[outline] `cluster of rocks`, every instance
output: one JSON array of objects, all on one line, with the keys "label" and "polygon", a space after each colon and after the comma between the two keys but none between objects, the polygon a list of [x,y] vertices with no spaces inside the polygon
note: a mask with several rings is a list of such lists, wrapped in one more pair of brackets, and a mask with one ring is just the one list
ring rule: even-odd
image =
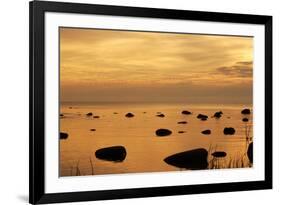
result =
[{"label": "cluster of rocks", "polygon": [[[157,129],[155,133],[156,133],[157,136],[168,136],[172,134],[172,131],[168,129],[160,128],[162,129]],[[234,135],[235,133],[235,129],[231,127],[226,127],[225,129],[224,127],[223,133],[226,135]],[[211,130],[209,129],[205,130],[204,129],[201,133],[205,135],[209,135],[211,134]],[[177,133],[185,133],[185,131],[180,131]]]},{"label": "cluster of rocks", "polygon": [[[164,160],[167,164],[181,168],[194,170],[199,169],[206,169],[208,166],[208,151],[202,147],[197,149],[190,150],[183,152],[177,153],[167,157]],[[127,155],[126,147],[119,145],[117,146],[106,147],[96,150],[95,154],[96,158],[103,160],[116,162],[120,162],[124,161]],[[171,135],[172,131],[164,128],[160,128],[155,131],[156,136],[162,137]],[[250,143],[247,150],[247,155],[251,164],[253,161],[253,143]],[[226,157],[227,153],[223,151],[217,151],[210,154],[215,158],[221,158]],[[225,127],[223,131],[224,135],[235,135],[235,129],[231,127]],[[203,121],[207,120],[209,116],[202,114],[198,114],[197,118]],[[68,133],[60,132],[60,139],[64,140],[68,138]],[[213,117],[217,119],[221,118],[223,111],[218,112],[214,113]],[[243,109],[240,114],[247,115],[251,114],[251,111],[248,109]],[[205,135],[210,135],[212,131],[208,129],[200,132]],[[86,114],[87,117],[100,118],[100,116],[96,116],[91,112]],[[185,110],[181,112],[184,115],[189,115],[193,114],[189,111]],[[124,117],[131,118],[135,116],[135,115],[129,112]],[[165,117],[164,114],[159,112],[156,116],[159,117]],[[178,124],[187,124],[187,121],[179,121]],[[244,122],[248,122],[248,118],[245,117],[241,120]],[[93,127],[90,131],[97,131]],[[185,133],[185,131],[178,131],[178,133]],[[60,118],[64,116],[63,114],[60,114]],[[116,111],[112,114],[118,114]]]},{"label": "cluster of rocks", "polygon": [[208,116],[203,114],[199,114],[198,113],[197,118],[203,121],[206,121],[208,118]]}]

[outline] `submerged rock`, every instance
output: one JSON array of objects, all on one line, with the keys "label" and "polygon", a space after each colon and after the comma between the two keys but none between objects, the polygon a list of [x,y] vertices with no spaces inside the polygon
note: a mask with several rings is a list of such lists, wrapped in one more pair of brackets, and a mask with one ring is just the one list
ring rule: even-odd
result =
[{"label": "submerged rock", "polygon": [[180,121],[178,122],[176,123],[178,124],[187,124],[187,121]]},{"label": "submerged rock", "polygon": [[67,139],[68,138],[68,134],[66,133],[60,132],[60,139]]},{"label": "submerged rock", "polygon": [[213,153],[212,152],[212,156],[218,158],[222,158],[226,156],[228,154],[226,152],[222,151],[217,151]]},{"label": "submerged rock", "polygon": [[208,116],[203,114],[198,114],[197,117],[199,119],[203,120],[203,121],[208,119]]},{"label": "submerged rock", "polygon": [[93,118],[97,118],[96,119],[101,117],[99,116],[93,116]]},{"label": "submerged rock", "polygon": [[134,117],[134,114],[130,113],[128,113],[124,116],[129,118]]},{"label": "submerged rock", "polygon": [[251,113],[250,109],[243,109],[241,112],[241,114],[251,114]]},{"label": "submerged rock", "polygon": [[165,117],[165,115],[161,113],[162,114],[158,114],[155,116],[160,117]]},{"label": "submerged rock", "polygon": [[181,113],[185,115],[188,115],[193,114],[189,111],[185,110],[181,112]]},{"label": "submerged rock", "polygon": [[92,116],[93,114],[94,113],[90,112],[85,115],[87,116]]},{"label": "submerged rock", "polygon": [[235,134],[235,129],[231,127],[227,127],[223,129],[225,130],[223,131],[225,135],[231,135]]},{"label": "submerged rock", "polygon": [[205,130],[200,133],[207,135],[211,134],[211,130],[207,129],[209,130]]},{"label": "submerged rock", "polygon": [[179,168],[192,169],[190,170],[206,169],[208,166],[208,159],[207,161],[208,156],[208,152],[206,149],[200,148],[198,149],[196,149],[183,152],[172,155],[164,159],[165,162],[170,165],[175,166]]},{"label": "submerged rock", "polygon": [[221,117],[223,113],[222,111],[218,111],[220,112],[216,112],[213,116],[213,117],[217,118],[217,119]]},{"label": "submerged rock", "polygon": [[156,130],[155,134],[158,136],[167,136],[173,134],[171,133],[173,132],[168,129],[159,129],[157,130]]},{"label": "submerged rock", "polygon": [[253,164],[253,142],[251,142],[248,147],[247,154],[248,158],[251,164],[252,162]]},{"label": "submerged rock", "polygon": [[91,129],[89,130],[91,131],[95,131],[97,130],[93,128]]},{"label": "submerged rock", "polygon": [[123,162],[126,157],[126,151],[125,147],[121,146],[111,146],[113,147],[108,147],[97,150],[95,153],[96,158],[103,160],[118,162]]},{"label": "submerged rock", "polygon": [[247,118],[243,118],[242,121],[244,122],[248,122],[250,120]]},{"label": "submerged rock", "polygon": [[187,131],[178,131],[178,133],[185,133]]}]

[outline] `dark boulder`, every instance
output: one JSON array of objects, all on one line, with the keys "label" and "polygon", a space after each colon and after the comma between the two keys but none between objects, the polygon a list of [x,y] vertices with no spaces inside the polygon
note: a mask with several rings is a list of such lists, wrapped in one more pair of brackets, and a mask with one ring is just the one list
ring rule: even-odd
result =
[{"label": "dark boulder", "polygon": [[125,147],[121,146],[111,146],[113,147],[108,147],[97,150],[95,153],[96,158],[103,160],[117,162],[123,162],[126,157],[126,151]]},{"label": "dark boulder", "polygon": [[193,114],[189,111],[185,110],[181,112],[183,115],[188,115]]},{"label": "dark boulder", "polygon": [[197,118],[203,120],[207,120],[208,116],[203,114],[199,114],[198,113]]},{"label": "dark boulder", "polygon": [[93,118],[97,118],[96,119],[100,118],[100,116],[93,116]]},{"label": "dark boulder", "polygon": [[94,129],[90,129],[90,131],[96,131],[96,129],[92,128]]},{"label": "dark boulder", "polygon": [[128,113],[124,116],[129,118],[134,117],[134,114],[130,113]]},{"label": "dark boulder", "polygon": [[187,124],[187,121],[180,121],[178,122],[176,123],[178,124]]},{"label": "dark boulder", "polygon": [[60,132],[60,139],[67,139],[68,138],[68,134],[66,133]]},{"label": "dark boulder", "polygon": [[200,148],[198,149],[196,149],[183,152],[172,155],[164,159],[165,162],[170,165],[175,166],[179,168],[192,169],[190,170],[206,169],[208,166],[208,159],[207,161],[208,156],[208,152],[206,149]]},{"label": "dark boulder", "polygon": [[86,116],[88,116],[88,117],[93,115],[93,113],[91,112],[87,113]]},{"label": "dark boulder", "polygon": [[244,122],[248,122],[250,120],[247,118],[243,118],[242,121]]},{"label": "dark boulder", "polygon": [[247,155],[249,159],[250,163],[253,163],[253,142],[251,142],[248,147],[247,154]]},{"label": "dark boulder", "polygon": [[158,114],[155,116],[160,117],[165,117],[165,115],[161,113],[162,114]]},{"label": "dark boulder", "polygon": [[116,112],[112,113],[115,114],[119,114]]},{"label": "dark boulder", "polygon": [[222,151],[217,151],[213,153],[212,152],[212,156],[218,158],[222,158],[226,156],[228,154],[226,152]]},{"label": "dark boulder", "polygon": [[235,134],[235,129],[231,127],[227,127],[223,129],[225,130],[223,131],[225,135],[231,135]]},{"label": "dark boulder", "polygon": [[243,109],[241,112],[241,114],[251,114],[251,113],[250,109]]},{"label": "dark boulder", "polygon": [[178,133],[179,133],[182,134],[180,133],[185,133],[185,131],[178,131]]},{"label": "dark boulder", "polygon": [[208,119],[206,118],[201,118],[201,121],[206,121]]},{"label": "dark boulder", "polygon": [[167,136],[172,134],[172,131],[171,131],[167,129],[159,129],[157,130],[156,130],[155,134],[158,136]]},{"label": "dark boulder", "polygon": [[205,130],[200,133],[207,135],[211,134],[211,130],[207,129],[209,130]]},{"label": "dark boulder", "polygon": [[219,118],[222,116],[223,112],[221,111],[217,112],[213,115],[213,117],[218,119]]}]

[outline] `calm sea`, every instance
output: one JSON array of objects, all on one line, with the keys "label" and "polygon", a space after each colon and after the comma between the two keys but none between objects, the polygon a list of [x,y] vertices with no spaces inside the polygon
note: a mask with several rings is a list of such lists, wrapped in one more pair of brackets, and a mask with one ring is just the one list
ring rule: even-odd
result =
[{"label": "calm sea", "polygon": [[[252,115],[248,115],[249,123],[242,122],[243,115],[240,113],[243,108],[253,108],[248,105],[226,105],[222,106],[210,105],[164,104],[151,104],[99,103],[61,103],[61,112],[64,116],[60,120],[60,131],[68,133],[69,137],[65,140],[60,140],[60,176],[67,176],[76,175],[78,167],[80,175],[102,174],[171,171],[179,169],[165,163],[163,159],[172,154],[198,148],[212,149],[216,151],[225,151],[227,155],[224,160],[235,159],[236,156],[241,156],[246,150],[246,143],[245,126],[252,127]],[[95,151],[101,148],[114,146],[119,145],[126,147],[127,154],[126,159],[122,162],[113,162],[101,160],[95,157]],[[165,128],[171,130],[172,134],[166,137],[157,137],[154,132],[160,128]],[[233,135],[224,135],[222,130],[226,127],[233,127],[237,132]],[[205,114],[209,116],[208,121],[202,121],[196,118],[199,113]],[[222,111],[223,115],[220,119],[210,118],[217,111]],[[213,132],[209,135],[204,135],[200,132],[209,128]],[[193,115],[181,115],[182,110],[192,111]],[[125,113],[132,112],[135,116],[132,118],[126,118]],[[86,114],[91,112],[96,116],[100,116],[100,118],[87,117]],[[157,112],[163,113],[166,116],[162,118],[156,116]],[[176,124],[180,121],[187,121],[187,124]],[[185,131],[185,133],[178,133],[178,131]],[[90,129],[96,129],[96,131],[90,131]],[[252,138],[252,131],[250,135]]]}]

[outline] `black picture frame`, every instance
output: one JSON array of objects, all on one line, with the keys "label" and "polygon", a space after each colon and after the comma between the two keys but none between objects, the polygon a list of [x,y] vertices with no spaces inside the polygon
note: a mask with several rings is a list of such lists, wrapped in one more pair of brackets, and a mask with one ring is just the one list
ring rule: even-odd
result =
[{"label": "black picture frame", "polygon": [[[30,87],[30,140],[29,191],[29,202],[33,204],[84,201],[114,199],[145,197],[192,194],[252,190],[268,189],[272,188],[272,16],[239,14],[193,11],[145,8],[85,4],[54,2],[38,1],[32,1],[29,8],[30,14],[30,40]],[[255,181],[228,183],[191,185],[144,188],[98,191],[86,191],[66,193],[45,193],[45,167],[44,163],[45,147],[44,140],[45,120],[45,93],[44,66],[45,62],[44,43],[45,36],[44,21],[46,12],[55,12],[122,16],[143,17],[169,19],[194,20],[214,22],[216,21],[220,22],[264,25],[265,31],[265,112],[265,180],[261,181]]]}]

